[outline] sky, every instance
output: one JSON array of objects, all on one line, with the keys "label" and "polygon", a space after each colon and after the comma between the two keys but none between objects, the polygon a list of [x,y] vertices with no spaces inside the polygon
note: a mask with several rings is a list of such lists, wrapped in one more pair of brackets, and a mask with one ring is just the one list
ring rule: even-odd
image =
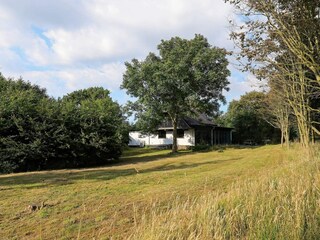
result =
[{"label": "sky", "polygon": [[[211,45],[225,48],[230,51],[237,51],[229,37],[230,31],[229,20],[235,18],[233,8],[222,0],[90,0],[0,0],[0,71],[5,77],[22,78],[47,89],[47,93],[51,96],[57,98],[76,90],[96,86],[101,86],[111,91],[112,98],[120,104],[124,104],[131,98],[120,87],[125,69],[124,63],[135,58],[143,60],[150,51],[157,53],[157,46],[162,40],[168,40],[172,37],[177,36],[188,39],[193,38],[195,34],[201,34],[206,37]],[[254,77],[247,73],[243,73],[236,69],[234,57],[230,57],[230,91],[225,93],[228,102],[256,88],[257,83]],[[220,109],[226,112],[227,104]]]}]

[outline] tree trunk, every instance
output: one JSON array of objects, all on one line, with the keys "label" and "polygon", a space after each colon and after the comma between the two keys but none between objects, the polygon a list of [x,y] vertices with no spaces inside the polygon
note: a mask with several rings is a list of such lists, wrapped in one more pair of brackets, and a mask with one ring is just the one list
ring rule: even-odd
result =
[{"label": "tree trunk", "polygon": [[178,151],[177,138],[177,118],[176,116],[172,119],[173,129],[173,142],[172,149],[172,153],[174,153]]},{"label": "tree trunk", "polygon": [[284,138],[287,150],[288,148],[289,150],[290,145],[290,141],[289,143],[290,139],[289,132],[289,128],[287,124],[285,127],[284,134]]},{"label": "tree trunk", "polygon": [[285,127],[281,126],[281,147],[283,147],[284,141],[284,128]]}]

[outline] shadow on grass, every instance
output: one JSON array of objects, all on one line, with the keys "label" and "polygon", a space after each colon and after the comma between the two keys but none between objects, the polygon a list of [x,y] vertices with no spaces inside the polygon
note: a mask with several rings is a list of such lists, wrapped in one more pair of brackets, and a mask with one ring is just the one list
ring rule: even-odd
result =
[{"label": "shadow on grass", "polygon": [[231,145],[230,148],[235,149],[255,149],[260,148],[266,145]]},{"label": "shadow on grass", "polygon": [[168,158],[180,157],[181,156],[196,154],[196,152],[186,151],[182,151],[175,153],[169,152],[169,150],[163,150],[147,149],[147,151],[143,153],[157,153],[153,155],[140,156],[142,153],[131,155],[125,155],[119,159],[119,161],[112,165],[115,166],[131,164],[138,164],[136,163],[155,161]]},{"label": "shadow on grass", "polygon": [[[110,163],[114,166],[124,165],[129,164],[134,164],[138,163],[145,162],[160,160],[165,158],[180,157],[178,156],[191,155],[201,153],[205,153],[214,151],[221,152],[228,149],[255,149],[265,146],[263,145],[257,145],[253,146],[249,145],[217,145],[210,148],[202,150],[196,151],[186,150],[180,151],[176,153],[171,153],[170,150],[161,150],[150,148],[130,148],[128,152],[125,152],[118,162]],[[159,153],[155,155],[140,156],[138,155],[147,154],[149,153]]]},{"label": "shadow on grass", "polygon": [[159,152],[159,149],[151,148],[146,148],[134,147],[130,147],[126,149],[125,150],[123,153],[122,157],[133,157],[138,155],[151,153],[158,152]]},{"label": "shadow on grass", "polygon": [[48,187],[55,185],[61,186],[71,184],[83,180],[87,180],[108,181],[119,177],[123,177],[140,174],[163,171],[171,171],[195,168],[203,165],[222,164],[239,160],[242,158],[235,158],[223,160],[215,160],[197,163],[176,163],[172,162],[149,168],[140,170],[137,169],[133,166],[127,164],[135,164],[141,162],[146,162],[186,155],[195,154],[194,152],[179,152],[174,154],[163,151],[164,152],[153,156],[131,157],[123,157],[120,162],[113,166],[128,165],[128,168],[124,169],[114,169],[106,167],[78,170],[62,170],[42,172],[37,172],[8,176],[0,177],[0,190],[8,190],[14,188],[30,189]]},{"label": "shadow on grass", "polygon": [[221,151],[229,149],[256,149],[260,148],[264,146],[267,146],[265,145],[216,145],[218,146],[213,146],[212,149],[208,150],[209,151]]},{"label": "shadow on grass", "polygon": [[160,166],[147,169],[141,171],[141,173],[145,173],[161,171],[181,170],[183,170],[198,167],[204,165],[208,165],[223,164],[243,159],[240,157],[237,158],[233,158],[224,160],[217,160],[209,161],[198,163],[190,163],[192,164],[186,163],[180,163],[177,165],[170,163],[164,164]]}]

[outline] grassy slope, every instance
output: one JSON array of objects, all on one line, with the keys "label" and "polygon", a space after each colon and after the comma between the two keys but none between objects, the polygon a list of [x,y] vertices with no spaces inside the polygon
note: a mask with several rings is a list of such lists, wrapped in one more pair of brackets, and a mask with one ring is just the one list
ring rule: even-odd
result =
[{"label": "grassy slope", "polygon": [[[0,236],[5,239],[33,239],[37,238],[48,239],[90,239],[94,238],[103,239],[127,237],[133,233],[135,238],[149,238],[153,235],[161,239],[162,233],[156,233],[148,224],[143,222],[144,214],[163,214],[157,211],[173,202],[185,202],[189,199],[209,195],[213,193],[226,194],[233,189],[235,184],[241,183],[247,179],[257,179],[277,171],[282,174],[281,167],[287,161],[287,156],[279,146],[266,146],[256,148],[234,149],[230,148],[223,151],[217,151],[202,153],[180,153],[176,155],[171,155],[168,150],[161,150],[135,149],[129,150],[117,165],[98,168],[74,170],[64,170],[4,175],[0,176]],[[45,201],[46,206],[41,210],[34,212],[30,212],[25,209],[29,204],[41,202]],[[168,223],[168,212],[164,212],[164,218]],[[156,204],[157,210],[153,211]],[[163,224],[159,222],[154,225]]]}]

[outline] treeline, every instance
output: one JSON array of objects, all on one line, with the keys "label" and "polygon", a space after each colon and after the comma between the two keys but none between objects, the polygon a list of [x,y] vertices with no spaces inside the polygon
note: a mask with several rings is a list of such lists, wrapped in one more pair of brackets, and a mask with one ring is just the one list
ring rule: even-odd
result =
[{"label": "treeline", "polygon": [[0,74],[0,172],[5,173],[12,172],[88,166],[103,164],[120,157],[124,145],[128,140],[128,128],[121,111],[120,105],[113,101],[109,95],[109,91],[99,87],[90,88],[73,92],[59,99],[52,98],[47,95],[46,90],[21,79],[17,80],[6,78]]},{"label": "treeline", "polygon": [[[216,121],[220,125],[234,128],[233,137],[233,144],[242,144],[249,140],[256,144],[275,143],[280,143],[281,139],[281,132],[278,127],[271,123],[274,117],[269,113],[268,94],[263,92],[252,91],[245,94],[246,95],[241,96],[239,100],[232,100],[229,105],[227,112],[217,118]],[[291,137],[296,136],[292,128],[292,133]]]},{"label": "treeline", "polygon": [[244,71],[251,71],[257,78],[266,80],[268,92],[268,105],[269,113],[272,117],[269,122],[281,130],[281,139],[289,148],[290,129],[295,128],[300,142],[305,149],[309,149],[313,142],[320,137],[320,10],[319,1],[309,0],[279,0],[251,1],[225,0],[235,6],[237,12],[243,16],[233,23],[234,29],[230,36],[241,50],[237,56]]}]

